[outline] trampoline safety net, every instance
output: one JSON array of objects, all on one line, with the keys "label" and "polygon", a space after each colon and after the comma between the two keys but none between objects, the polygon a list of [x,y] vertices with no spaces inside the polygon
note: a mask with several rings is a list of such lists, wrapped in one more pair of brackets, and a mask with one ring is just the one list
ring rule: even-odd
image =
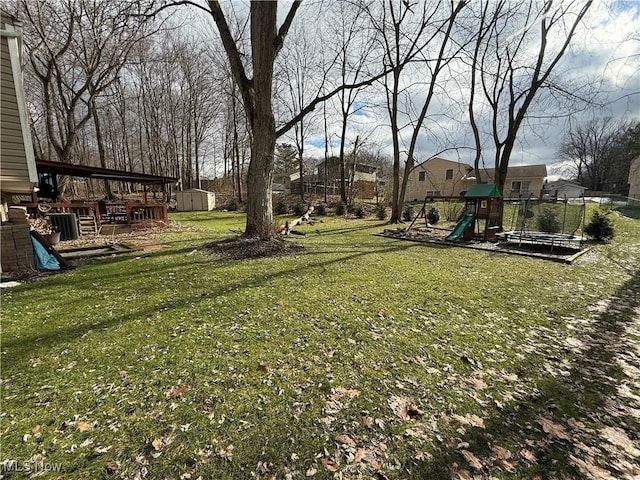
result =
[{"label": "trampoline safety net", "polygon": [[513,205],[513,209],[511,223],[511,230],[534,232],[555,233],[569,235],[582,235],[584,219],[585,206],[584,202],[578,203],[570,203],[566,200],[550,201],[531,198],[521,200],[519,204]]}]

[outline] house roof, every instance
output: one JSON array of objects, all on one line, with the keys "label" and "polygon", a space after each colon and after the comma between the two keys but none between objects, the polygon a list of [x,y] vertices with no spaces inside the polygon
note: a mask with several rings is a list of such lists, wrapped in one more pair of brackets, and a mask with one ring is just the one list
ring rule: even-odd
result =
[{"label": "house roof", "polygon": [[38,159],[36,162],[37,169],[39,173],[47,173],[84,178],[104,179],[129,182],[152,185],[160,185],[174,183],[178,180],[174,177],[159,176],[133,172],[78,165]]},{"label": "house roof", "polygon": [[468,189],[464,196],[467,198],[498,198],[503,197],[498,187],[494,184],[472,184]]},{"label": "house roof", "polygon": [[546,188],[550,187],[565,186],[569,186],[577,188],[586,190],[587,188],[575,182],[568,180],[563,179],[559,179],[554,181],[549,181],[544,184],[545,189]]},{"label": "house roof", "polygon": [[[510,178],[544,177],[547,177],[547,169],[545,164],[534,164],[536,165],[508,166],[507,175]],[[495,168],[484,168],[480,170],[482,175],[494,179],[495,177]],[[470,173],[474,175],[474,172]]]},{"label": "house roof", "polygon": [[472,166],[462,162],[458,161],[454,161],[446,159],[439,157],[432,157],[415,165],[412,170],[417,169],[421,167],[424,169],[428,168],[429,164],[435,162],[433,161],[438,161],[448,163],[453,167],[458,166],[465,168],[469,171],[473,170]]}]

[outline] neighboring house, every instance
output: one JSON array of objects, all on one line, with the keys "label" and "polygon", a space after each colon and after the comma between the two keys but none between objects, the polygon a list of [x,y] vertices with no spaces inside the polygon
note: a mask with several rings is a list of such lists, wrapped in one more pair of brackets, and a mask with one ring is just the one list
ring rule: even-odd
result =
[{"label": "neighboring house", "polygon": [[638,156],[632,160],[630,167],[629,176],[628,175],[629,192],[628,196],[633,199],[640,200],[640,156]]},{"label": "neighboring house", "polygon": [[[340,161],[338,157],[330,157],[327,161],[325,174],[325,161],[319,163],[314,169],[312,174],[304,176],[304,186],[305,192],[320,194],[324,192],[325,177],[327,180],[327,193],[333,195],[340,194]],[[355,169],[347,162],[345,176],[345,183],[348,189],[353,181],[352,197],[357,198],[372,198],[375,196],[377,180],[377,167],[366,164],[356,164]],[[290,185],[291,193],[300,193],[300,176],[297,172],[290,175]]]},{"label": "neighboring house", "polygon": [[21,24],[13,17],[0,9],[0,140],[0,190],[2,203],[10,202],[13,194],[30,194],[38,182],[38,178],[29,124],[27,108],[24,92],[22,70],[22,33]]},{"label": "neighboring house", "polygon": [[405,201],[417,201],[429,196],[458,196],[467,189],[469,183],[466,179],[473,169],[469,165],[436,157],[434,157],[415,166],[409,175],[405,197]]},{"label": "neighboring house", "polygon": [[[508,167],[506,179],[503,190],[503,194],[504,198],[516,198],[529,195],[540,196],[543,189],[544,180],[547,175],[546,164],[537,164],[535,165],[529,165]],[[481,169],[481,181],[488,183],[495,183],[495,169],[491,168]],[[475,182],[475,175],[472,171],[468,179]]]},{"label": "neighboring house", "polygon": [[553,181],[548,181],[543,184],[543,189],[544,193],[549,195],[552,197],[560,199],[567,198],[582,198],[587,188],[572,181],[561,179]]},{"label": "neighboring house", "polygon": [[282,194],[289,193],[290,189],[290,185],[291,181],[290,174],[282,173],[273,173],[273,193],[280,193]]},{"label": "neighboring house", "polygon": [[[474,169],[469,165],[436,157],[417,165],[411,172],[404,201],[414,201],[423,199],[430,196],[459,196],[468,189],[471,184],[477,183]],[[522,195],[527,196],[531,194],[538,196],[542,193],[544,179],[547,175],[546,164],[538,165],[508,167],[506,182],[502,193],[505,198],[517,198]],[[494,169],[484,168],[481,172],[481,179],[483,183],[494,183]]]},{"label": "neighboring house", "polygon": [[0,268],[4,271],[34,269],[34,258],[31,243],[30,228],[26,214],[26,209],[18,207],[10,208],[14,195],[30,195],[38,182],[37,172],[30,132],[23,84],[22,67],[22,50],[23,46],[21,24],[12,16],[0,8],[0,201],[0,211],[2,220],[0,250]]}]

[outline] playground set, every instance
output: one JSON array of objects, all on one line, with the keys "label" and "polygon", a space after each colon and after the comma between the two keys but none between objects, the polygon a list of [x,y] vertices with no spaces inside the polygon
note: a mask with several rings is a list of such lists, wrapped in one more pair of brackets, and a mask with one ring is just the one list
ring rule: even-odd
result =
[{"label": "playground set", "polygon": [[[473,184],[464,195],[465,209],[464,213],[452,230],[443,238],[446,243],[479,241],[484,242],[504,242],[512,247],[548,250],[581,250],[586,240],[583,235],[585,208],[584,201],[577,203],[571,203],[566,199],[555,199],[551,202],[536,198],[531,195],[505,205],[504,199],[498,187],[494,184]],[[433,200],[427,197],[419,213],[410,225],[408,232],[420,217],[426,217],[427,203]],[[510,228],[504,232],[505,208],[511,211]]]}]

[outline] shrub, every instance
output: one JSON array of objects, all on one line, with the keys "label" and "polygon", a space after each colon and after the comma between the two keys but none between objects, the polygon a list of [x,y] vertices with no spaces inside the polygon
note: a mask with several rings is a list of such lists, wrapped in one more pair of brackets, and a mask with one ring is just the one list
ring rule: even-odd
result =
[{"label": "shrub", "polygon": [[376,215],[379,220],[385,220],[387,215],[386,208],[383,204],[379,203],[378,203],[376,207]]},{"label": "shrub", "polygon": [[314,211],[317,215],[322,216],[326,215],[326,206],[324,203],[320,203],[315,207]]},{"label": "shrub", "polygon": [[275,214],[279,215],[283,215],[287,213],[288,212],[288,208],[286,203],[284,199],[279,199],[275,206],[274,211]]},{"label": "shrub", "polygon": [[407,205],[404,210],[402,216],[404,221],[411,221],[413,220],[414,212],[413,208],[411,205]]},{"label": "shrub", "polygon": [[227,202],[226,209],[229,211],[236,211],[238,210],[240,205],[238,199],[234,197]]},{"label": "shrub", "polygon": [[429,224],[433,225],[437,224],[440,219],[440,214],[437,207],[436,206],[432,206],[429,210],[428,214],[427,215],[427,219]]},{"label": "shrub", "polygon": [[550,207],[547,206],[542,209],[536,220],[537,224],[537,229],[542,232],[551,233],[557,233],[561,231],[562,227],[559,221],[556,217],[556,212]]},{"label": "shrub", "polygon": [[307,212],[307,208],[305,204],[303,203],[297,203],[294,207],[294,215],[298,217],[303,215]]},{"label": "shrub", "polygon": [[602,214],[599,212],[594,212],[590,222],[584,229],[584,233],[585,233],[597,241],[605,241],[614,237],[614,230],[613,223],[607,214]]},{"label": "shrub", "polygon": [[335,211],[336,215],[341,216],[343,216],[346,212],[346,206],[344,202],[340,201],[336,204]]},{"label": "shrub", "polygon": [[354,210],[354,214],[356,217],[357,218],[361,219],[365,217],[365,211],[362,205],[357,205]]}]

